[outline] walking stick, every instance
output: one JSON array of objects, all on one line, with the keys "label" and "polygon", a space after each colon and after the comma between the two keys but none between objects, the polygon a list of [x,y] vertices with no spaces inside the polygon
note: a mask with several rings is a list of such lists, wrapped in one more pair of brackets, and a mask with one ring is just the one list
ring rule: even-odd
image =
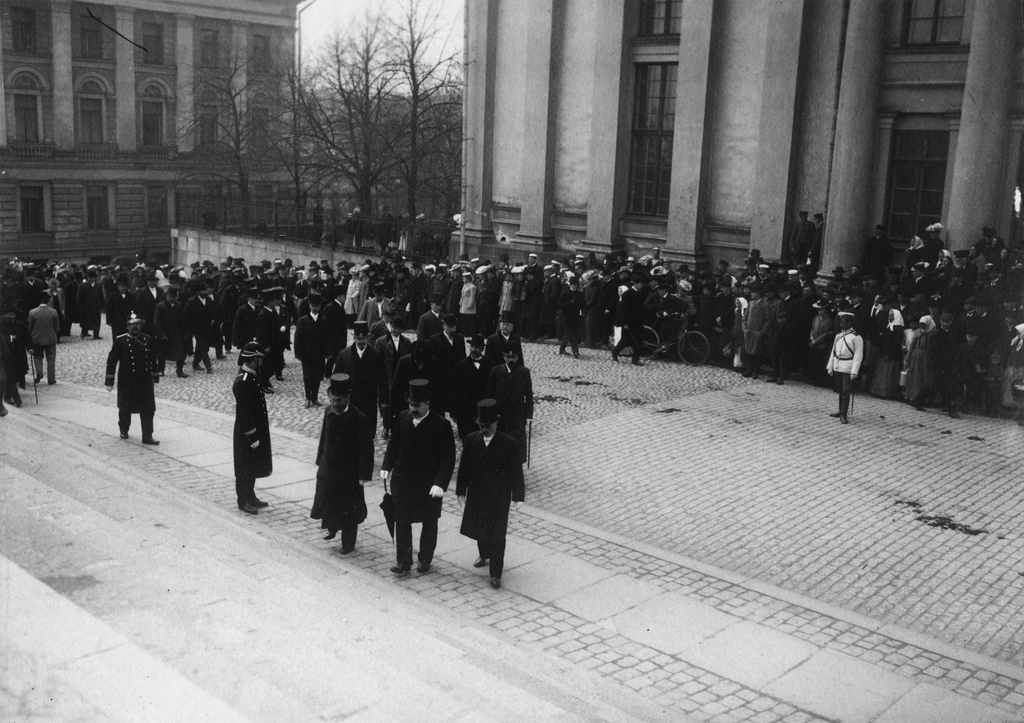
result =
[{"label": "walking stick", "polygon": [[26,348],[26,352],[29,369],[33,379],[33,385],[35,401],[38,406],[38,393],[36,379],[36,372],[34,364],[34,359],[30,357],[27,347]]},{"label": "walking stick", "polygon": [[528,422],[528,440],[527,463],[527,469],[529,469],[530,465],[532,445],[532,418]]}]

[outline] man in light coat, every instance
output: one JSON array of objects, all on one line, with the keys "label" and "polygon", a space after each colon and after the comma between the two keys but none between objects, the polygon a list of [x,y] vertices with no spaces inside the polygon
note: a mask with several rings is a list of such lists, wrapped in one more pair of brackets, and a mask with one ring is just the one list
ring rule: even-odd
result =
[{"label": "man in light coat", "polygon": [[49,306],[47,298],[44,294],[40,299],[39,305],[30,311],[28,317],[28,332],[33,348],[34,373],[36,384],[41,380],[43,373],[43,358],[45,354],[47,371],[47,382],[51,385],[56,384],[55,373],[55,355],[59,332],[59,317],[57,311]]},{"label": "man in light coat", "polygon": [[840,419],[843,424],[849,423],[847,418],[852,392],[852,386],[858,375],[863,360],[864,348],[863,340],[853,328],[854,314],[847,301],[838,311],[840,332],[836,335],[826,367],[828,374],[834,377],[837,390],[839,394],[839,410],[829,416]]}]

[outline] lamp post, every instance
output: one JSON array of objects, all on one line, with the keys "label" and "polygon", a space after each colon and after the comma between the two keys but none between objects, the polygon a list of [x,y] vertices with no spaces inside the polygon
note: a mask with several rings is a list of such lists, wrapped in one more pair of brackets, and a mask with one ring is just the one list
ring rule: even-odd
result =
[{"label": "lamp post", "polygon": [[295,86],[293,94],[293,170],[295,187],[294,210],[294,235],[297,240],[299,236],[300,220],[299,211],[302,201],[302,191],[300,175],[299,133],[298,126],[299,96],[301,92],[302,72],[302,13],[314,5],[319,0],[303,0],[296,5],[296,47],[295,70]]}]

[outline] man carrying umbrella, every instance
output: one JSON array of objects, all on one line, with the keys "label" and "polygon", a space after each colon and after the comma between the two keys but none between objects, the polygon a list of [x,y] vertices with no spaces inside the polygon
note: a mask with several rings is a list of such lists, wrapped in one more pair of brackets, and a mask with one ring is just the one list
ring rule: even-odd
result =
[{"label": "man carrying umbrella", "polygon": [[451,426],[447,418],[430,412],[431,384],[425,378],[409,381],[407,397],[408,409],[401,412],[392,431],[381,468],[381,477],[386,481],[391,480],[395,512],[397,563],[390,568],[392,572],[400,575],[408,573],[412,566],[412,522],[422,523],[417,572],[429,572],[435,547],[443,494],[448,488],[455,466],[455,445]]},{"label": "man carrying umbrella", "polygon": [[498,408],[495,399],[483,399],[478,403],[476,420],[479,430],[466,436],[458,472],[456,490],[460,505],[465,501],[463,518],[460,530],[461,534],[477,541],[479,555],[473,566],[480,569],[489,563],[490,585],[497,590],[501,584],[509,512],[510,506],[517,511],[525,497],[525,487],[520,453],[516,440],[507,434],[498,431]]}]

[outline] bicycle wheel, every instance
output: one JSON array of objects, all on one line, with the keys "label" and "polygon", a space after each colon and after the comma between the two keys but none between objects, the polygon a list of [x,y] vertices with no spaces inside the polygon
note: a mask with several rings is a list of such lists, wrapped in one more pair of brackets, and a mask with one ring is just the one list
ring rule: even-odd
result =
[{"label": "bicycle wheel", "polygon": [[660,340],[659,336],[655,330],[648,326],[644,326],[643,335],[641,357],[645,359],[651,358],[658,350],[660,346]]},{"label": "bicycle wheel", "polygon": [[710,344],[707,338],[701,332],[695,331],[688,331],[680,338],[677,349],[680,360],[691,365],[699,365],[705,363],[710,351]]}]

